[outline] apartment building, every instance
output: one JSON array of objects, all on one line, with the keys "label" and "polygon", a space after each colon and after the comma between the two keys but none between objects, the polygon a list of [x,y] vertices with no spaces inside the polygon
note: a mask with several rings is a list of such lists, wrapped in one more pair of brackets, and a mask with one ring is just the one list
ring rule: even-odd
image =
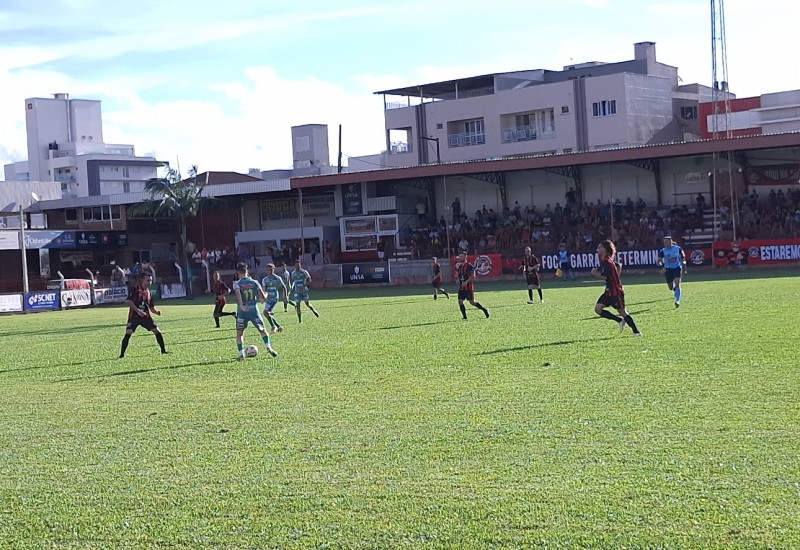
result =
[{"label": "apartment building", "polygon": [[634,60],[613,63],[593,62],[567,66],[558,72],[544,69],[492,74],[375,92],[384,96],[385,112],[386,150],[384,154],[351,159],[350,169],[365,169],[376,164],[389,167],[546,154],[556,154],[692,140],[699,138],[698,104],[711,99],[711,88],[697,84],[682,85],[677,68],[657,61],[655,42],[642,42],[634,45]]},{"label": "apartment building", "polygon": [[101,102],[96,100],[70,99],[69,94],[56,94],[51,98],[33,98],[25,99],[28,160],[4,166],[5,181],[31,181],[60,182],[64,197],[85,197],[140,192],[144,190],[144,182],[157,176],[157,161],[151,157],[137,157],[133,145],[108,144],[103,141]]},{"label": "apartment building", "polygon": [[740,136],[783,133],[800,131],[800,90],[791,90],[774,93],[764,94],[760,96],[737,99],[727,102],[721,101],[716,103],[706,102],[700,105],[701,138],[712,139],[715,135],[725,137],[730,126],[731,136]]}]

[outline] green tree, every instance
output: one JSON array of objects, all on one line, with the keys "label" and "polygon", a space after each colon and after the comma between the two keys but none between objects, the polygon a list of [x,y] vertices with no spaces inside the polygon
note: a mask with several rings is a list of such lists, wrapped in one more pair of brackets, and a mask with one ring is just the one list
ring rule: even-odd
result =
[{"label": "green tree", "polygon": [[187,295],[191,295],[192,291],[189,276],[189,259],[186,254],[187,238],[187,219],[198,214],[201,210],[211,205],[214,200],[203,196],[205,184],[197,181],[198,170],[195,164],[190,169],[188,179],[182,180],[179,172],[168,166],[166,176],[159,178],[152,178],[145,183],[145,191],[151,198],[133,206],[129,211],[133,215],[168,217],[177,218],[179,222],[180,234],[180,248],[178,252],[178,257],[185,275],[184,279],[187,290]]}]

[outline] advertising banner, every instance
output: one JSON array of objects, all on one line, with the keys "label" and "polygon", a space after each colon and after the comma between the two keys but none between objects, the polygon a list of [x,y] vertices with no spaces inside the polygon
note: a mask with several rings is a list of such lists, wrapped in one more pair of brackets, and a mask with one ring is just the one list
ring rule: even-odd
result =
[{"label": "advertising banner", "polygon": [[167,284],[161,285],[161,298],[166,299],[177,298],[181,298],[186,297],[186,290],[183,284],[177,283],[178,284],[165,285]]},{"label": "advertising banner", "polygon": [[125,303],[129,291],[124,287],[117,287],[115,288],[95,288],[94,293],[94,303],[99,305],[100,304]]},{"label": "advertising banner", "polygon": [[84,288],[79,289],[61,291],[60,296],[60,300],[62,308],[70,308],[88,306],[92,304],[92,293],[90,289]]},{"label": "advertising banner", "polygon": [[[467,261],[472,264],[475,268],[476,277],[499,277],[502,273],[502,258],[500,254],[489,254],[487,255],[471,255],[467,256]],[[456,268],[458,264],[457,260],[453,260],[453,280],[457,279],[457,273]]]},{"label": "advertising banner", "polygon": [[767,239],[765,240],[750,240],[734,242],[715,242],[713,246],[714,266],[737,266],[749,264],[754,265],[789,265],[800,262],[800,239]]},{"label": "advertising banner", "polygon": [[800,165],[796,164],[762,165],[748,166],[747,179],[747,183],[751,185],[770,186],[774,187],[779,186],[794,185],[800,178]]},{"label": "advertising banner", "polygon": [[25,295],[25,309],[28,311],[36,311],[55,310],[59,309],[61,304],[58,291],[44,291],[40,292],[33,292]]},{"label": "advertising banner", "polygon": [[60,279],[52,279],[47,282],[46,288],[49,290],[68,290],[87,289],[91,289],[91,285],[89,279],[64,279],[63,281]]},{"label": "advertising banner", "polygon": [[70,231],[57,231],[35,230],[25,231],[25,245],[26,249],[35,249],[50,248],[54,249],[67,248],[74,248],[75,244],[75,233]]},{"label": "advertising banner", "polygon": [[75,237],[75,244],[72,246],[62,246],[61,248],[98,249],[109,248],[119,248],[127,246],[127,233],[118,231],[107,231],[103,232],[97,231],[79,231],[74,233]]},{"label": "advertising banner", "polygon": [[17,312],[23,311],[23,303],[21,294],[14,294],[12,295],[0,295],[0,313]]},{"label": "advertising banner", "polygon": [[386,284],[390,283],[389,268],[388,262],[364,262],[366,263],[348,264],[342,264],[342,283],[346,285],[349,284]]},{"label": "advertising banner", "polygon": [[0,250],[19,250],[19,231],[15,230],[0,230]]},{"label": "advertising banner", "polygon": [[[624,266],[635,268],[658,268],[659,249],[642,249],[638,250],[621,250],[617,252],[617,261]],[[583,253],[569,253],[570,265],[574,271],[588,271],[600,265],[596,252],[587,252]],[[712,250],[708,248],[684,248],[687,266],[711,266]],[[553,272],[560,267],[560,261],[557,253],[543,255],[539,257],[541,272]],[[508,273],[517,273],[521,262],[521,258],[504,259],[502,267]]]},{"label": "advertising banner", "polygon": [[342,202],[342,208],[343,216],[355,216],[363,214],[363,206],[362,187],[360,183],[354,183],[352,184],[343,185],[341,190]]}]

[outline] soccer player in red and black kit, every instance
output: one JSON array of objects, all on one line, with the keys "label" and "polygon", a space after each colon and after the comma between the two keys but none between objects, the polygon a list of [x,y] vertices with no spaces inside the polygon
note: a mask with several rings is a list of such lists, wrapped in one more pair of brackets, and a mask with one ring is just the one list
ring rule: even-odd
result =
[{"label": "soccer player in red and black kit", "polygon": [[467,317],[464,300],[468,300],[470,304],[484,312],[486,318],[490,318],[490,311],[474,300],[474,284],[475,270],[474,266],[467,261],[467,253],[462,250],[459,254],[459,259],[456,268],[459,286],[458,295],[459,308],[462,314],[462,318],[466,321]]},{"label": "soccer player in red and black kit", "polygon": [[526,247],[524,251],[524,255],[520,269],[526,274],[526,281],[529,300],[526,302],[529,304],[534,304],[533,295],[533,289],[536,288],[541,302],[543,303],[543,300],[539,274],[540,263],[537,257],[533,255],[530,247]]},{"label": "soccer player in red and black kit", "polygon": [[212,276],[214,281],[213,285],[215,296],[215,306],[213,316],[216,324],[216,328],[220,328],[219,318],[223,316],[236,316],[236,312],[224,312],[223,309],[226,304],[226,296],[230,293],[230,289],[221,279],[219,271],[215,271]]},{"label": "soccer player in red and black kit", "polygon": [[433,268],[433,277],[432,281],[433,295],[433,299],[436,300],[439,293],[443,293],[449,300],[449,294],[444,290],[441,287],[442,282],[441,267],[436,257],[434,257],[432,266]]},{"label": "soccer player in red and black kit", "polygon": [[[597,246],[597,252],[601,267],[592,269],[591,274],[598,279],[605,280],[606,284],[605,291],[598,300],[595,306],[595,312],[602,317],[618,322],[620,333],[624,331],[626,324],[632,328],[635,337],[642,336],[633,319],[627,311],[625,305],[625,296],[620,277],[621,265],[614,261],[616,250],[615,245],[609,240],[604,240]],[[605,307],[614,307],[623,317],[618,316],[606,310]]]},{"label": "soccer player in red and black kit", "polygon": [[139,274],[139,284],[131,288],[125,303],[129,306],[128,321],[126,327],[126,331],[121,344],[121,350],[119,358],[123,358],[131,336],[139,326],[154,333],[162,354],[170,353],[166,350],[162,334],[152,318],[151,313],[161,316],[161,311],[155,307],[149,288],[152,283],[152,274],[146,271]]}]

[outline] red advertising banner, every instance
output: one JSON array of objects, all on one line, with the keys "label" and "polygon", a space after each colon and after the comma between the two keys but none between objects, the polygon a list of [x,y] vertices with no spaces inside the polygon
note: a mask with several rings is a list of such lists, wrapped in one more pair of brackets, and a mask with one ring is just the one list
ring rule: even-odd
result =
[{"label": "red advertising banner", "polygon": [[[477,277],[499,277],[502,272],[502,258],[500,254],[489,254],[487,255],[471,255],[467,256],[467,261],[475,267],[475,272]],[[457,260],[453,262],[453,279],[457,279],[456,267],[458,264]]]},{"label": "red advertising banner", "polygon": [[750,264],[755,265],[775,265],[796,263],[800,262],[800,239],[767,239],[763,240],[749,240],[734,242],[715,242],[713,246],[714,266],[737,266]]}]

